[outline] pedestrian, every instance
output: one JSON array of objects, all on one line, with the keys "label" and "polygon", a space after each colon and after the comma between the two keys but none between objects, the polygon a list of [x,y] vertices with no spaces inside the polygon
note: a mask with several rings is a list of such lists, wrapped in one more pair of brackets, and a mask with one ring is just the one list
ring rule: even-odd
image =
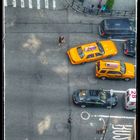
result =
[{"label": "pedestrian", "polygon": [[62,44],[65,43],[65,41],[64,36],[59,36],[58,43],[59,47],[60,46],[64,45]]},{"label": "pedestrian", "polygon": [[71,120],[72,120],[70,116],[68,119],[68,124],[71,124]]},{"label": "pedestrian", "polygon": [[101,12],[105,12],[106,10],[106,5],[103,5],[101,8]]},{"label": "pedestrian", "polygon": [[94,12],[94,7],[96,7],[92,4],[89,11],[90,13],[90,14]]}]

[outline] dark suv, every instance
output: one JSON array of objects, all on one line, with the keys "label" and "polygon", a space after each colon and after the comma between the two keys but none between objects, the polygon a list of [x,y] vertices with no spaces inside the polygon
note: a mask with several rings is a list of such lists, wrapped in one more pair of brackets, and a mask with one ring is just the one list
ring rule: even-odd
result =
[{"label": "dark suv", "polygon": [[90,90],[86,89],[80,89],[76,91],[75,91],[72,96],[72,97],[74,104],[75,104],[82,107],[91,106],[99,106],[104,107],[111,108],[116,106],[118,102],[118,97],[113,93],[112,93],[109,91],[101,89],[97,89],[93,90],[95,89]]},{"label": "dark suv", "polygon": [[129,18],[118,18],[116,19],[105,19],[100,23],[99,28],[99,35],[104,38],[117,38],[115,39],[122,38],[120,39],[127,38],[135,38],[135,21],[133,22],[134,21],[127,19]]},{"label": "dark suv", "polygon": [[136,43],[135,39],[130,39],[126,41],[123,43],[123,51],[125,55],[133,57],[136,57]]}]

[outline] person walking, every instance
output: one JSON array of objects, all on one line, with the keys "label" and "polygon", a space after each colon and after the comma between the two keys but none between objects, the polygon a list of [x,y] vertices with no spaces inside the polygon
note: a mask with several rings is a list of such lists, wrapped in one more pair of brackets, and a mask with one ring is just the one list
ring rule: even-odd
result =
[{"label": "person walking", "polygon": [[61,46],[65,43],[65,41],[64,36],[59,36],[58,41],[58,45]]}]

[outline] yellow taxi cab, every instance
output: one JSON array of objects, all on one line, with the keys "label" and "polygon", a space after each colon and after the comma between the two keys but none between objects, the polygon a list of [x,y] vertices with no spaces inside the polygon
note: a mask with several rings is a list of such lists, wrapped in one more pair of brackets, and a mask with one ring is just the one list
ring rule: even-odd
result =
[{"label": "yellow taxi cab", "polygon": [[118,52],[117,48],[114,42],[110,40],[104,40],[100,41],[94,42],[87,44],[83,44],[83,45],[72,48],[70,48],[67,52],[67,53],[72,64],[82,64],[88,62],[99,60],[104,58],[113,56],[117,54]]},{"label": "yellow taxi cab", "polygon": [[96,62],[96,77],[101,78],[103,80],[107,79],[105,78],[119,79],[123,79],[127,81],[128,81],[135,78],[135,66],[133,64],[125,62],[114,60],[98,60],[100,61]]}]

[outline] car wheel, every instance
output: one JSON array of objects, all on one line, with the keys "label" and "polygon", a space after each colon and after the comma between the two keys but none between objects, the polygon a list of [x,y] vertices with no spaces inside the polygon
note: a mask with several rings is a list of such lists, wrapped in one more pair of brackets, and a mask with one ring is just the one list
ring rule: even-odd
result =
[{"label": "car wheel", "polygon": [[82,108],[85,108],[87,106],[85,105],[81,105]]},{"label": "car wheel", "polygon": [[110,106],[105,107],[108,109],[109,109],[113,108]]},{"label": "car wheel", "polygon": [[107,78],[105,77],[101,77],[102,80],[105,80]]},{"label": "car wheel", "polygon": [[130,78],[125,78],[125,81],[130,81]]},{"label": "car wheel", "polygon": [[112,55],[108,55],[107,58],[113,57],[112,56]]},{"label": "car wheel", "polygon": [[84,62],[80,64],[82,64],[83,65],[87,63],[85,62]]}]

